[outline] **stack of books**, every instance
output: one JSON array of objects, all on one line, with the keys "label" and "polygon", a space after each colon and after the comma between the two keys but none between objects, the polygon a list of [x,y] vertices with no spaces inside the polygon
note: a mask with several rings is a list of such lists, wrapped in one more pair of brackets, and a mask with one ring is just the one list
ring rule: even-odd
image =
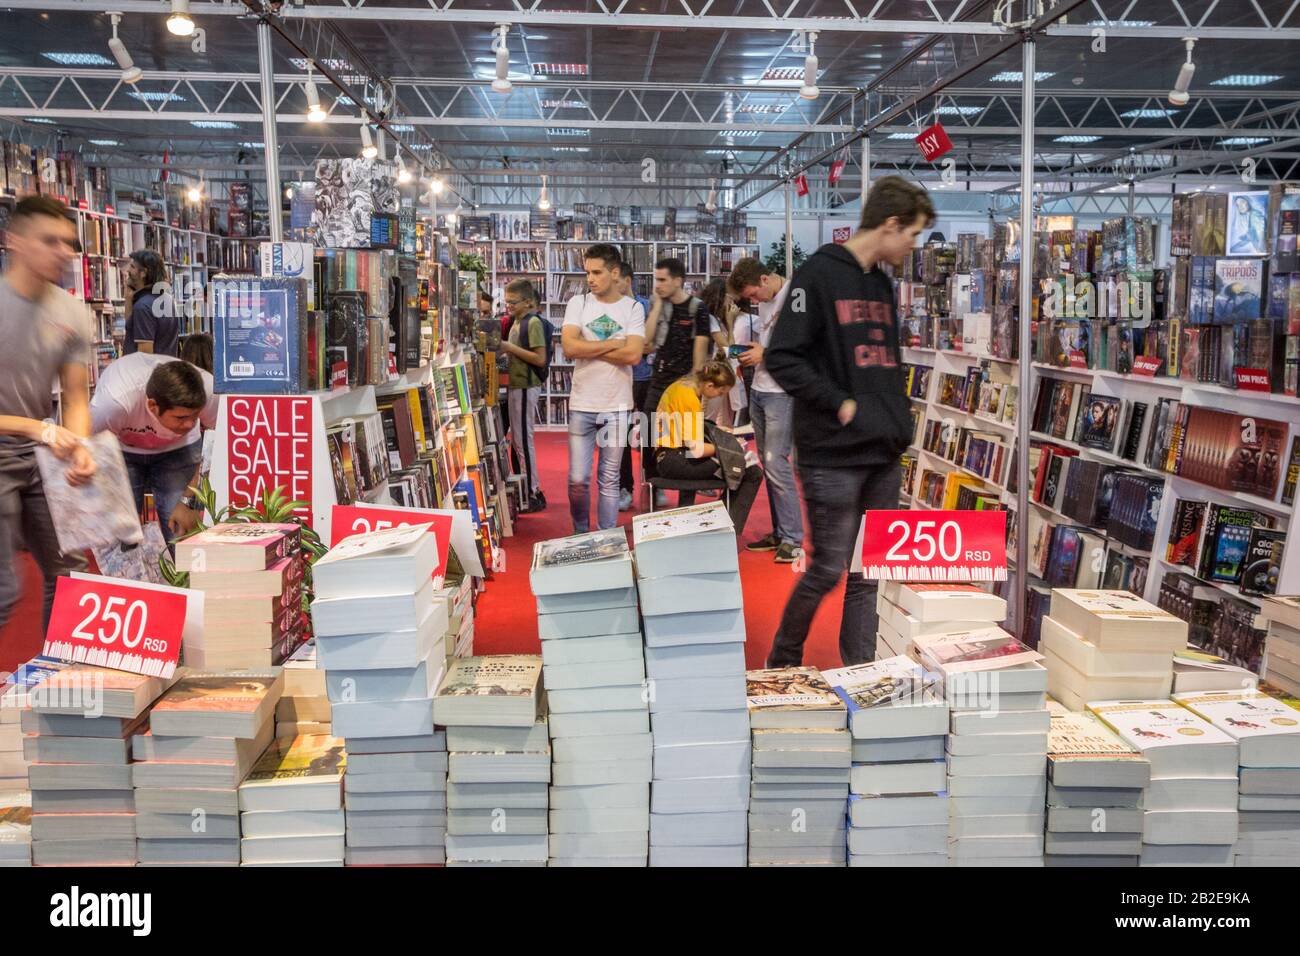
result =
[{"label": "stack of books", "polygon": [[265,863],[295,863],[312,859],[294,856],[268,857],[256,840],[240,841],[239,786],[273,738],[275,707],[284,687],[281,668],[264,671],[187,672],[156,702],[149,716],[149,728],[131,739],[136,762],[131,767],[134,786],[141,863],[152,865],[236,865],[241,861]]},{"label": "stack of books", "polygon": [[276,714],[275,737],[291,739],[301,735],[328,736],[332,734],[331,714],[324,669],[318,666],[315,640],[311,639],[300,645],[284,663],[285,691],[277,705]]},{"label": "stack of books", "polygon": [[852,770],[852,741],[847,728],[847,708],[819,671],[812,667],[753,670],[746,673],[750,721],[753,734],[753,759],[749,827],[749,865],[844,866],[846,861],[846,817],[844,811]]},{"label": "stack of books", "polygon": [[551,756],[546,719],[542,707],[542,658],[534,655],[503,655],[456,658],[451,664],[433,702],[437,724],[446,727],[449,752],[446,855],[448,865],[545,865],[548,858],[548,792],[551,780]]},{"label": "stack of books", "polygon": [[304,564],[299,545],[300,528],[294,524],[254,524],[230,523],[216,525],[176,544],[176,569],[189,573],[189,588],[204,592],[204,628],[182,648],[186,666],[215,670],[263,668],[281,664],[303,640],[306,628],[301,608]]},{"label": "stack of books", "polygon": [[1089,712],[1075,713],[1054,700],[1048,702],[1051,719],[1048,744],[1048,786],[1045,848],[1047,866],[1137,866],[1141,850],[1143,822],[1142,801],[1150,779],[1150,762]]},{"label": "stack of books", "polygon": [[350,865],[381,864],[436,864],[444,862],[447,764],[445,735],[434,729],[433,695],[446,669],[447,605],[435,596],[439,560],[436,540],[425,525],[381,530],[344,539],[313,565],[314,598],[312,612],[319,666],[324,669],[333,735],[345,739],[348,757],[344,780],[347,837],[346,862]]},{"label": "stack of books", "polygon": [[1094,702],[1088,708],[1123,739],[1146,757],[1150,764],[1150,782],[1143,799],[1143,838],[1140,861],[1141,866],[1233,866],[1237,826],[1238,782],[1238,748],[1235,740],[1175,701],[1164,700]]},{"label": "stack of books", "polygon": [[1284,702],[1255,688],[1176,694],[1174,699],[1237,742],[1239,766],[1238,833],[1233,862],[1234,866],[1293,866],[1300,862],[1300,830],[1295,823],[1300,806],[1300,713]]},{"label": "stack of books", "polygon": [[0,791],[0,868],[31,866],[31,792],[25,791]]},{"label": "stack of books", "polygon": [[1049,615],[1042,620],[1040,646],[1048,672],[1048,692],[1069,710],[1082,711],[1090,701],[1168,697],[1173,682],[1173,655],[1187,644],[1187,623],[1127,591],[1098,591],[1053,589]]},{"label": "stack of books", "polygon": [[915,657],[913,647],[916,637],[975,629],[1004,620],[1006,616],[1006,602],[1002,599],[972,584],[938,584],[882,582],[877,595],[878,631],[875,657],[879,660],[906,655]]},{"label": "stack of books", "polygon": [[132,790],[132,735],[144,722],[144,714],[167,686],[169,680],[85,665],[71,665],[51,673],[29,690],[25,745],[32,795],[32,860],[35,865],[134,865],[137,861],[137,808]]},{"label": "stack of books", "polygon": [[292,860],[301,866],[343,866],[345,857],[345,814],[343,802],[343,780],[346,758],[343,739],[324,735],[306,735],[293,738],[277,738],[254,766],[240,786],[238,795],[245,866],[283,866],[281,861]]},{"label": "stack of books", "polygon": [[633,540],[646,646],[647,687],[654,747],[654,776],[651,791],[650,866],[744,866],[746,862],[746,831],[750,792],[751,749],[744,660],[745,624],[734,527],[722,502],[640,515],[633,520]]},{"label": "stack of books", "polygon": [[1268,621],[1268,629],[1265,641],[1265,653],[1262,677],[1266,682],[1294,696],[1300,695],[1300,597],[1271,597],[1261,602],[1261,616]]},{"label": "stack of books", "polygon": [[850,866],[879,867],[947,866],[948,859],[949,805],[945,769],[945,745],[949,727],[949,705],[935,693],[935,683],[912,658],[900,656],[822,673],[847,708],[853,763],[848,804],[848,850]]},{"label": "stack of books", "polygon": [[631,555],[623,529],[607,530],[536,543],[530,577],[537,605],[553,758],[549,818],[551,865],[647,865],[652,744],[645,679],[645,659]]},{"label": "stack of books", "polygon": [[24,729],[22,725],[23,716],[29,705],[30,690],[55,672],[70,665],[54,659],[38,656],[21,665],[13,673],[0,680],[0,794],[29,790],[27,759],[24,753]]},{"label": "stack of books", "polygon": [[1042,855],[1048,717],[1046,710],[1046,670],[1038,662],[1041,657],[994,624],[969,630],[918,636],[914,647],[921,663],[939,674],[943,696],[952,710],[946,750],[950,817],[948,846],[950,864],[960,866],[1008,866],[1041,865]]},{"label": "stack of books", "polygon": [[1242,667],[1235,665],[1220,657],[1191,647],[1187,647],[1175,653],[1173,661],[1173,693],[1186,693],[1194,691],[1247,689],[1256,687],[1259,683],[1258,675]]}]

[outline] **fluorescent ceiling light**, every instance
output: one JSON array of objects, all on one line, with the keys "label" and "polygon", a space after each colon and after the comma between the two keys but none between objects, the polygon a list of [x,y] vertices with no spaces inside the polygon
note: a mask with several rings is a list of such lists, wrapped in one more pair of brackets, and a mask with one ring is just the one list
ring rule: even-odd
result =
[{"label": "fluorescent ceiling light", "polygon": [[1210,85],[1246,87],[1267,85],[1283,78],[1281,74],[1233,74],[1211,81]]},{"label": "fluorescent ceiling light", "polygon": [[400,124],[389,124],[388,129],[393,132],[413,132],[415,128],[412,124]]},{"label": "fluorescent ceiling light", "polygon": [[[1023,79],[1023,71],[1002,71],[989,78],[994,82],[1021,82]],[[1035,71],[1034,77],[1036,82],[1040,82],[1056,75],[1055,72],[1047,71]]]},{"label": "fluorescent ceiling light", "polygon": [[179,94],[172,92],[148,91],[132,91],[127,95],[138,100],[148,102],[182,102],[186,99]]},{"label": "fluorescent ceiling light", "polygon": [[728,130],[720,131],[718,135],[721,136],[748,137],[755,137],[759,135],[761,131],[753,129],[746,129],[732,130]]},{"label": "fluorescent ceiling light", "polygon": [[415,150],[432,150],[433,146],[429,143],[414,143],[408,144],[408,148]]},{"label": "fluorescent ceiling light", "polygon": [[886,139],[893,140],[915,140],[917,134],[906,132],[893,132]]},{"label": "fluorescent ceiling light", "polygon": [[1267,137],[1238,136],[1221,139],[1219,145],[1232,146],[1251,145],[1269,142],[1271,138]]},{"label": "fluorescent ceiling light", "polygon": [[739,113],[764,114],[779,114],[785,112],[789,107],[781,104],[743,104],[735,110]]},{"label": "fluorescent ceiling light", "polygon": [[982,112],[985,107],[975,106],[964,106],[944,105],[936,108],[933,112],[937,115],[974,115]]},{"label": "fluorescent ceiling light", "polygon": [[1096,135],[1071,134],[1059,136],[1054,138],[1054,142],[1065,143],[1090,143],[1098,141],[1103,137]]},{"label": "fluorescent ceiling light", "polygon": [[197,128],[206,129],[238,129],[238,124],[227,121],[211,121],[203,120],[201,121],[191,121],[191,125]]},{"label": "fluorescent ceiling light", "polygon": [[537,41],[547,40],[550,38],[548,35],[540,34],[528,34],[523,39]]},{"label": "fluorescent ceiling light", "polygon": [[782,51],[778,49],[772,50],[753,50],[743,51],[741,55],[748,58],[771,58],[780,54]]},{"label": "fluorescent ceiling light", "polygon": [[1146,20],[1128,20],[1108,21],[1100,19],[1093,19],[1088,25],[1093,26],[1131,28],[1139,28],[1154,26],[1154,21]]},{"label": "fluorescent ceiling light", "polygon": [[245,149],[265,149],[264,142],[245,141],[240,143],[240,146]]},{"label": "fluorescent ceiling light", "polygon": [[24,119],[24,122],[37,124],[50,125],[55,125],[55,121],[42,117],[29,117]]},{"label": "fluorescent ceiling light", "polygon": [[[355,67],[348,61],[344,59],[328,58],[320,61],[323,66],[334,71],[354,71]],[[304,58],[298,57],[289,59],[290,64],[300,70],[307,70],[311,62]]]},{"label": "fluorescent ceiling light", "polygon": [[531,67],[533,76],[588,76],[588,65],[584,63],[533,63]]},{"label": "fluorescent ceiling light", "polygon": [[590,153],[590,147],[561,146],[553,146],[552,149],[557,152],[580,153]]},{"label": "fluorescent ceiling light", "polygon": [[1133,109],[1120,114],[1124,118],[1139,118],[1144,119],[1163,118],[1174,115],[1177,111],[1172,109],[1156,108],[1141,108],[1139,109]]},{"label": "fluorescent ceiling light", "polygon": [[42,56],[61,65],[68,66],[102,66],[111,65],[111,61],[102,55],[97,53],[63,52],[41,52]]},{"label": "fluorescent ceiling light", "polygon": [[729,155],[733,151],[728,149],[708,149],[704,151],[706,155]]},{"label": "fluorescent ceiling light", "polygon": [[586,128],[570,127],[559,127],[557,128],[547,128],[546,133],[553,136],[585,136],[590,135],[590,130]]},{"label": "fluorescent ceiling light", "polygon": [[118,140],[112,139],[92,139],[88,141],[94,145],[108,147],[114,147],[122,145]]},{"label": "fluorescent ceiling light", "polygon": [[587,108],[587,104],[583,100],[560,99],[541,99],[541,108],[547,109]]}]

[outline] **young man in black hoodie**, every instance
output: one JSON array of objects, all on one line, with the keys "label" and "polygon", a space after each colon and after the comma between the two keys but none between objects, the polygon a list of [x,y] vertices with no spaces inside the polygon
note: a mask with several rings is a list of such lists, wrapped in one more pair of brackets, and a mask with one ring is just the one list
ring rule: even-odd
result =
[{"label": "young man in black hoodie", "polygon": [[[835,587],[849,565],[864,511],[898,507],[901,480],[899,456],[913,438],[910,405],[903,386],[897,317],[891,279],[879,268],[883,262],[898,266],[936,215],[925,189],[892,175],[876,181],[867,196],[859,228],[843,245],[825,244],[796,272],[763,361],[774,379],[794,400],[794,431],[798,468],[809,515],[812,560],[789,598],[766,666],[799,666],[810,623],[825,594]],[[850,574],[846,589],[840,631],[840,654],[845,666],[873,660],[877,622],[875,583]]]}]

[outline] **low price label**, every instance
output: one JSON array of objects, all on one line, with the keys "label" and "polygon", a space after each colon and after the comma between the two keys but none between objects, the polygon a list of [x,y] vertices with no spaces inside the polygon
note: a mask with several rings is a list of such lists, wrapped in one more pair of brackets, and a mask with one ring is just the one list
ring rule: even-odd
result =
[{"label": "low price label", "polygon": [[61,577],[57,579],[56,593],[43,651],[46,656],[157,677],[171,677],[178,663],[185,623],[187,598],[181,590],[157,590],[134,586],[132,582],[118,579]]},{"label": "low price label", "polygon": [[453,520],[450,515],[416,509],[402,508],[360,507],[353,505],[336,505],[332,507],[331,526],[331,547],[352,536],[398,527],[430,523],[430,533],[434,534],[438,550],[438,565],[434,575],[435,579],[445,574],[447,563]]},{"label": "low price label", "polygon": [[1006,511],[921,511],[888,510],[866,512],[862,542],[862,575],[868,579],[942,583],[1006,580]]},{"label": "low price label", "polygon": [[1137,376],[1150,377],[1154,377],[1160,369],[1163,364],[1163,359],[1152,356],[1140,356],[1135,358],[1133,362],[1132,373]]}]

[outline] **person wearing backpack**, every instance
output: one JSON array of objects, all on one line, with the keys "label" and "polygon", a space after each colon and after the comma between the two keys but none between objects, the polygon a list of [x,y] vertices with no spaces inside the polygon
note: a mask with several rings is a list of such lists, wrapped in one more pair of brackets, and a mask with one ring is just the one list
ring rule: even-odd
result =
[{"label": "person wearing backpack", "polygon": [[553,330],[550,323],[538,312],[539,301],[534,286],[528,280],[518,279],[508,284],[504,291],[504,301],[510,317],[507,335],[502,341],[501,348],[508,357],[507,400],[511,425],[512,444],[530,498],[522,513],[531,513],[545,509],[546,503],[536,462],[534,435],[537,403],[548,374],[553,348]]},{"label": "person wearing backpack", "polygon": [[[666,389],[676,381],[700,369],[708,358],[710,347],[710,314],[702,299],[685,291],[685,264],[678,258],[669,257],[658,260],[655,265],[654,298],[646,325],[646,341],[653,344],[654,370],[641,410],[653,424],[660,399]],[[645,443],[653,446],[658,435],[645,436]],[[661,506],[666,503],[660,497],[655,506]]]}]

